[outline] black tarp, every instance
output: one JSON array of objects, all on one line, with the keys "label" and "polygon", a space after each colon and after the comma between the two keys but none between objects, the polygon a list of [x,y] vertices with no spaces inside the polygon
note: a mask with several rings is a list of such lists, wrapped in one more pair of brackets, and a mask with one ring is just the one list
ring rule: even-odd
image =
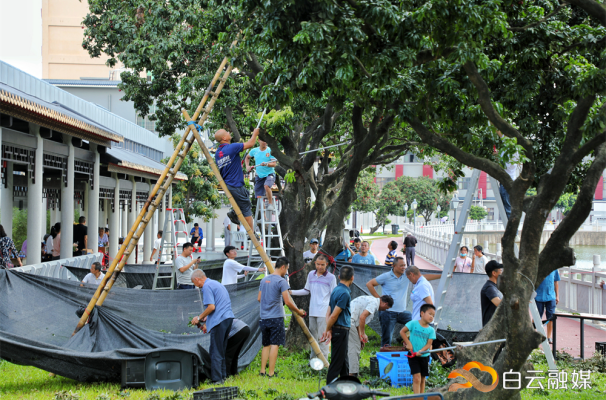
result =
[{"label": "black tarp", "polygon": [[[472,341],[482,327],[481,313],[480,292],[488,277],[484,274],[454,273],[446,297],[441,317],[438,326],[438,332],[444,336],[448,341]],[[367,282],[385,272],[389,272],[392,268],[382,265],[372,265],[337,262],[337,267],[347,265],[354,267],[354,284],[352,288],[352,298],[366,295],[370,295],[366,286]],[[380,334],[380,326],[378,318],[374,318],[368,326]],[[410,299],[410,293],[413,285],[409,283],[407,310],[412,312],[412,303]],[[430,281],[435,293],[437,297],[438,291],[439,279]],[[441,271],[429,270],[420,270],[424,274],[441,274]],[[403,326],[397,324],[393,335],[399,337],[399,331]]]},{"label": "black tarp", "polygon": [[[107,381],[120,382],[121,360],[141,359],[152,351],[175,349],[187,351],[201,358],[202,352],[208,350],[210,343],[210,335],[201,334],[197,328],[187,327],[190,317],[200,314],[202,309],[198,290],[151,291],[122,288],[112,288],[102,307],[97,307],[91,323],[71,337],[78,320],[75,313],[79,306],[88,303],[95,291],[94,287],[69,281],[5,270],[0,270],[0,357],[14,363],[34,366],[57,374],[84,382],[97,381]],[[262,346],[259,328],[259,307],[256,300],[260,280],[228,286],[234,314],[250,326],[251,334],[240,355],[239,368],[245,368],[254,358]]]},{"label": "black tarp", "polygon": [[[142,286],[142,289],[152,289],[156,266],[155,264],[126,264],[123,270],[117,278],[115,286],[133,288],[137,286]],[[199,268],[203,270],[209,278],[216,280],[220,280],[222,276],[222,268],[225,258],[213,260],[204,260],[199,263]],[[81,281],[90,271],[90,269],[74,266],[65,266]],[[172,265],[160,265],[160,276],[169,276],[172,269]],[[162,288],[169,286],[170,279],[158,279],[158,287]],[[248,256],[238,257],[234,260],[242,264],[247,264]],[[176,279],[174,285],[176,288]]]}]

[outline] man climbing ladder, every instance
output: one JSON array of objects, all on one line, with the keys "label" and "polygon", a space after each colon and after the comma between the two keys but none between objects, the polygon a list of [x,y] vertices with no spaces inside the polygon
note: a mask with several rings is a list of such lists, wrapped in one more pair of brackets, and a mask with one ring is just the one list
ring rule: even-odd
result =
[{"label": "man climbing ladder", "polygon": [[[267,196],[269,204],[266,211],[271,211],[275,210],[273,200],[272,189],[271,189],[275,182],[275,168],[277,161],[275,157],[271,156],[271,148],[268,147],[266,142],[259,139],[260,146],[250,151],[245,158],[246,171],[250,172],[254,167],[256,172],[255,183],[255,195],[259,197]],[[255,165],[251,167],[249,164],[251,158],[255,159]]]},{"label": "man climbing ladder", "polygon": [[232,137],[230,133],[223,129],[218,130],[214,135],[215,140],[220,144],[215,154],[215,160],[221,175],[234,199],[238,205],[249,226],[253,227],[252,209],[248,191],[244,185],[244,176],[241,165],[240,152],[250,149],[255,145],[259,131],[257,127],[253,132],[251,137],[246,143],[231,143]]}]

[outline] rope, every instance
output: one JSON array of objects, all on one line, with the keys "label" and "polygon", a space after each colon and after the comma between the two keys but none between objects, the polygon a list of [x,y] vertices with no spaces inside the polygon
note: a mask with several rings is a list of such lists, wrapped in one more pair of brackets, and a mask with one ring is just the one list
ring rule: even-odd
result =
[{"label": "rope", "polygon": [[189,121],[188,120],[187,125],[194,125],[194,127],[198,130],[196,131],[200,132],[202,131],[202,127],[194,121]]}]

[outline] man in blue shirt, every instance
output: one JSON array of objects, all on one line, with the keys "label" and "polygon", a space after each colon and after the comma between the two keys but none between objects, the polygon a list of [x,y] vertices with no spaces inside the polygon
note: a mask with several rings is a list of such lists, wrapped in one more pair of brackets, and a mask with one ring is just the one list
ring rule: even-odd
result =
[{"label": "man in blue shirt", "polygon": [[244,184],[244,174],[242,168],[242,162],[240,157],[240,153],[245,150],[250,149],[254,146],[259,132],[258,128],[253,131],[251,138],[246,143],[231,143],[232,135],[222,128],[215,133],[215,140],[220,143],[215,155],[215,161],[223,179],[251,229],[254,229],[252,215],[252,209],[250,201],[249,193]]},{"label": "man in blue shirt", "polygon": [[[268,147],[266,142],[259,139],[260,147],[252,149],[245,159],[246,171],[250,172],[253,167],[256,171],[255,186],[255,195],[258,197],[266,196],[269,203],[267,210],[270,211],[276,210],[273,203],[272,187],[275,182],[275,173],[276,159],[271,154],[271,148]],[[250,158],[254,158],[256,166],[252,167],[249,164]]]},{"label": "man in blue shirt", "polygon": [[213,383],[222,383],[227,377],[226,359],[225,358],[228,339],[234,317],[231,306],[231,301],[228,293],[225,287],[218,282],[207,278],[204,272],[200,270],[197,270],[192,273],[191,280],[194,285],[202,290],[203,294],[203,302],[206,307],[202,314],[192,319],[192,324],[197,325],[201,320],[206,322],[202,329],[204,333],[210,332],[211,379]]},{"label": "man in blue shirt", "polygon": [[319,341],[324,342],[332,342],[331,351],[331,360],[327,375],[327,384],[331,383],[336,377],[345,377],[349,375],[348,354],[348,344],[349,330],[351,323],[351,312],[350,308],[351,298],[351,292],[349,288],[354,280],[354,268],[347,266],[341,267],[339,276],[340,282],[331,294],[327,315],[326,330]]},{"label": "man in blue shirt", "polygon": [[[559,302],[559,284],[560,278],[559,273],[556,269],[547,276],[536,290],[537,294],[535,300],[540,316],[543,317],[543,311],[545,310],[547,320],[551,318],[555,312],[556,306]],[[550,321],[547,326],[547,337],[550,343],[552,343],[551,337],[552,329],[552,321]]]},{"label": "man in blue shirt", "polygon": [[363,241],[361,245],[360,252],[352,257],[352,262],[361,264],[374,265],[376,264],[376,260],[373,254],[369,254],[369,244],[367,241]]},{"label": "man in blue shirt", "polygon": [[379,312],[379,316],[381,325],[381,347],[390,345],[394,329],[396,323],[405,324],[412,320],[412,314],[406,310],[406,298],[409,281],[404,274],[405,264],[403,257],[396,257],[394,260],[392,271],[384,273],[369,281],[366,285],[371,295],[379,299],[380,296],[374,287],[381,285],[382,289],[382,294],[391,296],[395,302],[389,310]]},{"label": "man in blue shirt", "polygon": [[[195,223],[193,227],[190,232],[191,239],[191,243],[194,245],[198,244],[198,246],[202,246],[203,235],[203,231],[201,227],[200,228],[198,223]],[[199,250],[201,251],[201,247]]]}]

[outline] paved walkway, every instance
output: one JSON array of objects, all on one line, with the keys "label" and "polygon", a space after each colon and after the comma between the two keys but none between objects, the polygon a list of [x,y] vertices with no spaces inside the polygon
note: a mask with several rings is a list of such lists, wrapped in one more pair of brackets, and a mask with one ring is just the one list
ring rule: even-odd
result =
[{"label": "paved walkway", "polygon": [[[574,357],[580,357],[580,324],[579,320],[567,318],[558,318],[557,323],[557,337],[556,346],[559,351],[564,351],[570,354]],[[584,332],[584,353],[585,358],[589,358],[595,353],[595,342],[602,342],[606,341],[606,330],[597,328],[585,323]],[[398,244],[398,255],[401,255],[402,243],[402,237],[398,238],[385,238],[374,240],[371,247],[371,251],[380,262],[383,263],[388,252],[387,244],[394,239]],[[417,255],[415,258],[415,265],[421,269],[437,270],[441,269]]]}]

